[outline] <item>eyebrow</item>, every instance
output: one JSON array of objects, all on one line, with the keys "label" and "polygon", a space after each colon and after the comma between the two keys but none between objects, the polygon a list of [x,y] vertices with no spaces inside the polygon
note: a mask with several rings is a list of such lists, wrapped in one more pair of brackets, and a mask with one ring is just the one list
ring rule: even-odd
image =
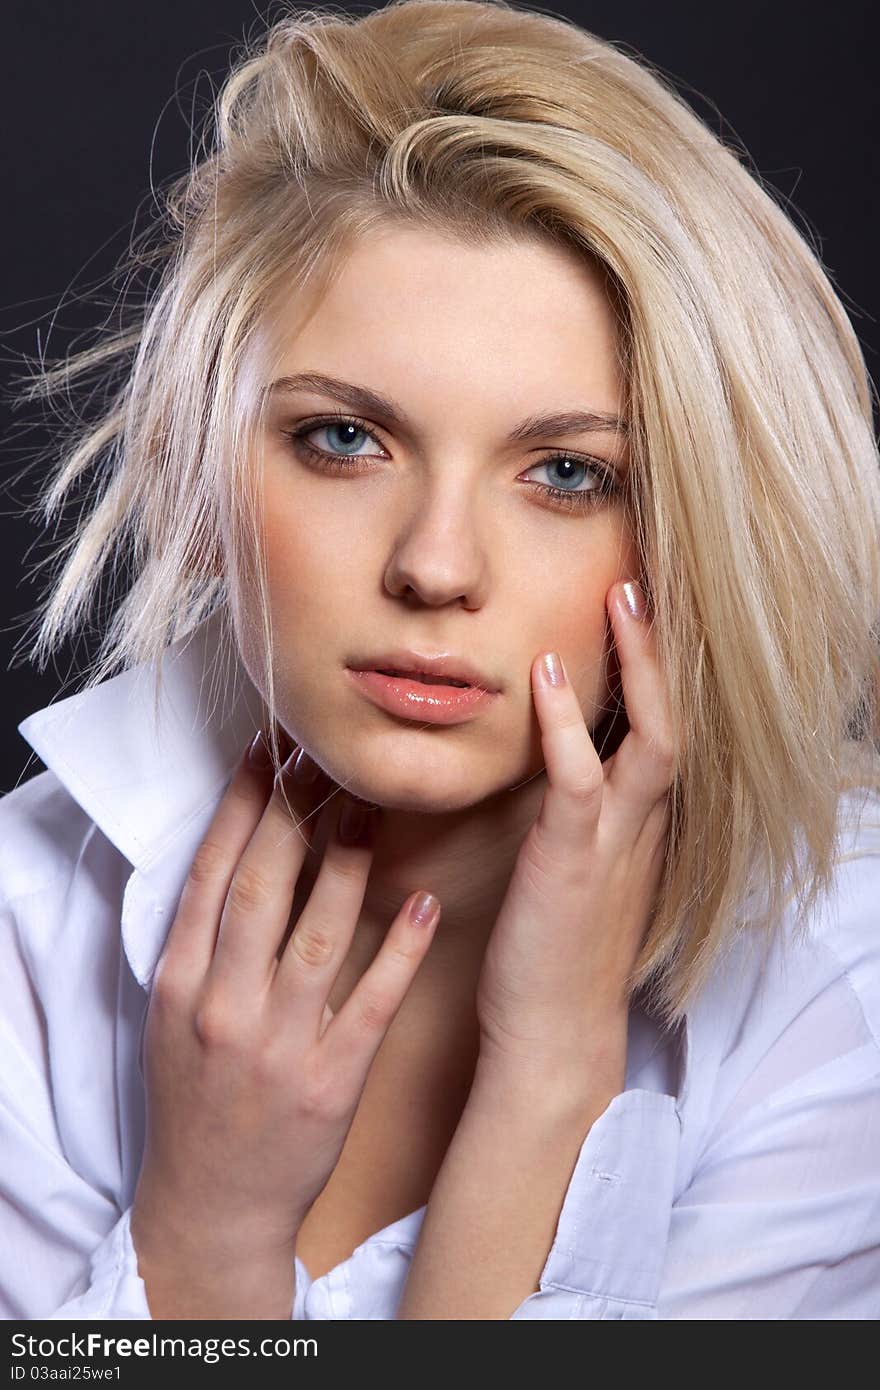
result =
[{"label": "eyebrow", "polygon": [[[368,388],[314,372],[302,372],[294,375],[284,376],[271,383],[266,392],[270,396],[283,395],[301,390],[310,390],[332,397],[363,415],[386,420],[412,432],[412,426],[405,413],[397,403]],[[508,434],[508,442],[518,442],[573,433],[616,432],[626,437],[630,431],[630,422],[618,415],[591,409],[557,411],[526,417]]]}]

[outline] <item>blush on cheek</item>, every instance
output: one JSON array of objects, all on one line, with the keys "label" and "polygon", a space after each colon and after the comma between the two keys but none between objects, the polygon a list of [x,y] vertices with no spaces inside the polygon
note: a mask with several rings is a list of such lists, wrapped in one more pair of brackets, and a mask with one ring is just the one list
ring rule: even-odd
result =
[{"label": "blush on cheek", "polygon": [[564,654],[566,668],[570,680],[580,695],[587,697],[600,687],[604,679],[609,651],[613,644],[610,623],[604,608],[598,609],[591,603],[587,622],[582,613],[576,625],[572,623],[567,629],[554,623],[553,636],[559,650]]},{"label": "blush on cheek", "polygon": [[615,682],[620,672],[610,622],[603,610],[604,617],[598,614],[587,631],[582,624],[577,633],[572,634],[567,646],[561,636],[559,640],[569,678],[575,690],[588,727],[597,726],[615,706]]}]

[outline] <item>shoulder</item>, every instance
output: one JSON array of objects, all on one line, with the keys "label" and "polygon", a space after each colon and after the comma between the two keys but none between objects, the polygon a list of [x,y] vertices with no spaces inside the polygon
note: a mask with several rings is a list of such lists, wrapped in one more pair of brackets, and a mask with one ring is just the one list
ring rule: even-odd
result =
[{"label": "shoulder", "polygon": [[0,797],[0,907],[28,896],[72,875],[85,841],[94,830],[94,823],[68,792],[54,772],[46,770]]},{"label": "shoulder", "polygon": [[766,997],[768,1018],[779,1022],[833,985],[845,984],[849,1007],[855,1004],[866,1029],[880,1049],[880,834],[880,794],[865,790],[842,797],[838,812],[838,837],[830,884],[807,913],[799,915],[799,903],[794,893],[790,895],[770,948],[762,952],[760,941],[750,942],[744,972],[747,998]]},{"label": "shoulder", "polygon": [[878,1022],[880,982],[880,818],[873,795],[842,804],[833,874],[824,892],[807,912],[790,900],[768,936],[756,921],[749,933],[749,911],[765,905],[757,896],[742,903],[741,929],[688,1020],[685,1078],[678,1109],[681,1124],[675,1190],[658,1308],[660,1318],[751,1318],[868,1317],[876,1315],[880,1237],[880,1048]]},{"label": "shoulder", "polygon": [[880,791],[858,791],[842,798],[839,816],[838,847],[831,890],[821,899],[805,931],[805,937],[818,955],[827,957],[833,971],[845,984],[862,1017],[865,1026],[880,1054]]},{"label": "shoulder", "polygon": [[880,1084],[880,798],[873,795],[844,798],[839,813],[838,845],[831,883],[808,914],[800,920],[793,895],[772,935],[750,927],[747,919],[689,1014],[687,1076],[683,1098],[704,1121],[724,1114],[731,1118],[753,1103],[776,1103],[791,1094],[791,1088],[845,1090],[851,1083],[871,1087]]}]

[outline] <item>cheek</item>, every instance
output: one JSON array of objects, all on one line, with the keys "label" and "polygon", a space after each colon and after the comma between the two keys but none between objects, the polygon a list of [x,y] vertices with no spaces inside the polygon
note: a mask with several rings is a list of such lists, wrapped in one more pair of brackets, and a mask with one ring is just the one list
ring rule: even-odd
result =
[{"label": "cheek", "polygon": [[562,652],[569,678],[584,703],[604,698],[612,652],[613,637],[605,599],[612,584],[638,574],[638,551],[627,529],[612,512],[585,524],[582,538],[573,533],[570,544],[555,549],[552,560],[532,567],[527,591],[521,593],[522,607],[516,611],[532,614],[528,629],[533,657],[545,648]]},{"label": "cheek", "polygon": [[274,508],[267,496],[266,521],[264,539],[272,617],[279,633],[305,632],[313,640],[323,633],[327,638],[340,631],[340,622],[363,604],[364,569],[357,561],[351,525],[341,526],[325,511],[304,506],[292,510],[289,501]]},{"label": "cheek", "polygon": [[528,657],[531,661],[542,650],[555,650],[562,654],[568,678],[576,693],[585,717],[592,721],[598,709],[605,706],[609,689],[612,648],[611,630],[603,602],[603,595],[598,592],[587,594],[582,589],[580,595],[570,604],[546,614],[544,623],[533,628],[534,636]]},{"label": "cheek", "polygon": [[[300,489],[296,506],[292,505],[290,486],[279,483],[270,465],[264,476],[264,519],[262,535],[272,630],[276,681],[298,688],[301,680],[313,670],[332,637],[345,630],[345,617],[362,605],[363,595],[351,593],[359,567],[351,563],[351,526],[348,530],[349,547],[341,547],[340,537],[334,532],[335,520],[326,510],[309,505],[308,489]],[[258,583],[248,574],[230,587],[240,654],[253,681],[262,688],[262,621]],[[339,555],[347,555],[347,564],[340,564]]]}]

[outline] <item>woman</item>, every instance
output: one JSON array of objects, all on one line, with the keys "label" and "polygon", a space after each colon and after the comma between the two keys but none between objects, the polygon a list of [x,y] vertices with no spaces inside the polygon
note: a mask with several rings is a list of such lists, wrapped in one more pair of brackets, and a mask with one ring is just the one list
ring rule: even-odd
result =
[{"label": "woman", "polygon": [[815,255],[753,176],[648,69],[570,23],[494,2],[405,0],[358,19],[292,11],[230,76],[218,101],[218,145],[172,193],[166,267],[141,325],[35,384],[39,392],[116,356],[124,370],[113,407],[65,456],[44,501],[50,516],[86,468],[104,458],[110,470],[49,594],[32,652],[43,661],[81,618],[115,545],[132,540],[135,571],[85,691],[33,715],[19,727],[49,769],[2,800],[5,968],[3,1296],[8,1316],[203,1318],[868,1318],[880,1312],[878,960],[871,905],[878,900],[878,471],[867,374],[852,328]]}]

